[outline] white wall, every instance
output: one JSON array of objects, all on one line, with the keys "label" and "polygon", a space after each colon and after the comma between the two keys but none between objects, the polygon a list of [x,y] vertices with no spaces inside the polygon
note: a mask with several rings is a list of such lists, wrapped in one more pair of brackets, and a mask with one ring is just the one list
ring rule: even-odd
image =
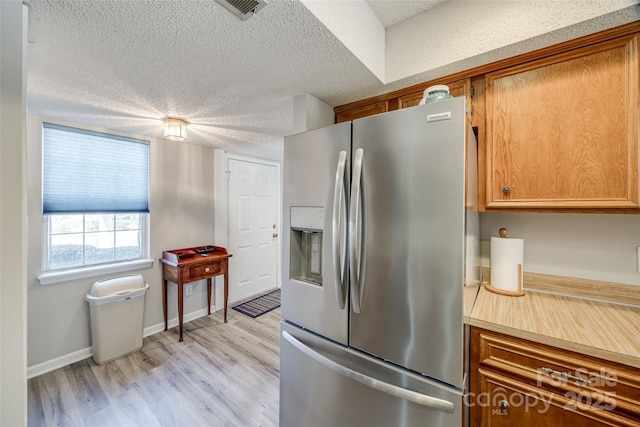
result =
[{"label": "white wall", "polygon": [[[161,266],[158,260],[166,250],[214,243],[214,150],[200,146],[161,139],[151,139],[150,150],[150,255],[155,261],[153,267],[122,274],[141,273],[150,286],[146,299],[144,328],[159,327],[163,324],[162,303],[162,279]],[[88,303],[84,299],[94,281],[114,276],[110,275],[41,286],[37,278],[41,271],[42,225],[41,220],[41,125],[43,118],[35,115],[28,115],[28,190],[29,242],[27,283],[28,289],[28,363],[30,367],[78,352],[78,358],[88,357],[86,351],[91,345]],[[194,288],[194,294],[185,298],[185,315],[206,308],[206,281],[200,281]],[[176,286],[169,283],[169,319],[177,318],[177,301]],[[54,120],[47,121],[80,127],[86,126]],[[106,129],[90,128],[99,131],[117,133]],[[136,138],[150,139],[139,135],[128,135]]]},{"label": "white wall", "polygon": [[301,94],[293,98],[293,134],[328,126],[334,124],[335,115],[332,107],[309,94]]},{"label": "white wall", "polygon": [[640,285],[640,275],[637,270],[636,247],[640,245],[640,215],[610,214],[525,213],[481,213],[480,226],[482,265],[490,266],[490,237],[498,235],[499,228],[503,227],[508,229],[508,237],[524,238],[524,271],[635,285]]},{"label": "white wall", "polygon": [[25,98],[26,76],[24,64],[26,45],[27,11],[20,1],[0,1],[0,201],[0,400],[0,426],[15,426],[26,425],[27,417],[26,356],[26,314],[25,275],[26,229],[24,148]]}]

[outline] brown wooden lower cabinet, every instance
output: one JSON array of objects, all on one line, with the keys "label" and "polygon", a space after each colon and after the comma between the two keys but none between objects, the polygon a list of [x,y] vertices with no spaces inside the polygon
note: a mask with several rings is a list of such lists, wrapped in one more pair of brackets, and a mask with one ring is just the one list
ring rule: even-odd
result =
[{"label": "brown wooden lower cabinet", "polygon": [[628,366],[517,338],[472,327],[471,338],[470,390],[465,402],[469,405],[472,426],[501,427],[506,426],[535,427],[632,426],[640,426],[640,370]]}]

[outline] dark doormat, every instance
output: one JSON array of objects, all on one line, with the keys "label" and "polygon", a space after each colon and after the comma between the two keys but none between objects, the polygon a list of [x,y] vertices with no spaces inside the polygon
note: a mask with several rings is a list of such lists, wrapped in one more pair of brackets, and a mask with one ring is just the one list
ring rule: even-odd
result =
[{"label": "dark doormat", "polygon": [[232,308],[237,311],[253,318],[257,317],[280,307],[280,289],[279,289],[233,307]]}]

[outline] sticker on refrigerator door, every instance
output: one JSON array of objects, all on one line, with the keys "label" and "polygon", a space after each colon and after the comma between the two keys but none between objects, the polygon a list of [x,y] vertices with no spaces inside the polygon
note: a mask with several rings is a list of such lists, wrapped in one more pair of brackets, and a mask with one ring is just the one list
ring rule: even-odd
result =
[{"label": "sticker on refrigerator door", "polygon": [[444,113],[431,114],[427,116],[427,122],[432,122],[446,120],[450,120],[451,118],[451,112],[442,112]]}]

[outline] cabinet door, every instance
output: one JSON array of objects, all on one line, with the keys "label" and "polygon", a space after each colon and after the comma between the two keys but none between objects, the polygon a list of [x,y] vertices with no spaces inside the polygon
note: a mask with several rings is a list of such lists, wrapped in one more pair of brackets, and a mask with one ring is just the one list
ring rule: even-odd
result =
[{"label": "cabinet door", "polygon": [[385,100],[365,105],[351,109],[337,113],[336,114],[336,123],[339,123],[353,120],[377,114],[383,113],[389,111],[389,101]]},{"label": "cabinet door", "polygon": [[521,208],[548,209],[563,208],[588,210],[614,208],[638,208],[638,94],[639,64],[636,35],[617,39],[491,73],[486,76],[487,173],[486,186],[487,209]]},{"label": "cabinet door", "polygon": [[469,379],[470,392],[467,398],[472,426],[539,426],[570,427],[607,425],[616,426],[640,426],[640,377],[636,368],[501,334],[473,327],[470,339],[471,345]]},{"label": "cabinet door", "polygon": [[[454,97],[463,96],[467,96],[468,110],[469,112],[470,98],[470,90],[471,84],[470,79],[464,79],[445,84],[449,87],[450,94]],[[418,105],[424,94],[424,90],[421,90],[397,97],[398,109],[406,108]]]},{"label": "cabinet door", "polygon": [[610,411],[616,404],[611,402],[595,402],[589,394],[555,394],[488,371],[480,370],[479,377],[481,394],[470,404],[479,405],[480,421],[480,427],[559,427],[563,426],[574,427],[617,426],[638,426],[635,422],[618,416]]},{"label": "cabinet door", "polygon": [[[385,95],[375,98],[369,103],[365,101],[354,103],[355,107],[342,110],[343,107],[337,107],[336,118],[336,123],[349,121],[398,109],[412,107],[418,105],[423,96],[424,89],[419,90],[395,97],[391,95]],[[443,83],[449,86],[450,94],[454,97],[463,96],[467,96],[467,111],[471,111],[471,98],[470,93],[471,83],[471,79],[463,79],[448,83]]]}]

